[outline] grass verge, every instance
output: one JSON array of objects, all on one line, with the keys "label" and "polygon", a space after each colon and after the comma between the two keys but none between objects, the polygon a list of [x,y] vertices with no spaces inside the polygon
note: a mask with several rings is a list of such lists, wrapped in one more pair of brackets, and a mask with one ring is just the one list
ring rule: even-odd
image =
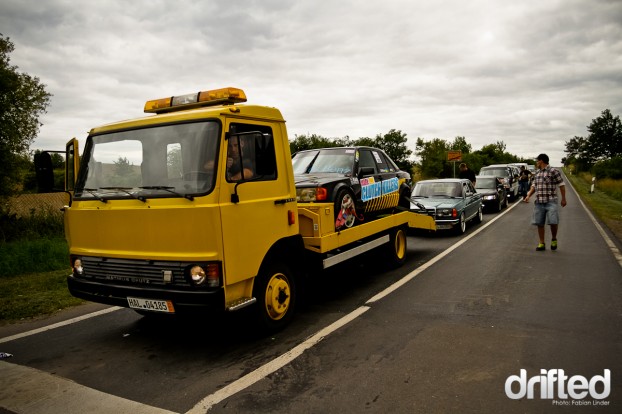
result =
[{"label": "grass verge", "polygon": [[67,286],[66,280],[69,270],[65,269],[39,273],[32,273],[13,276],[5,276],[0,278],[0,324],[12,323],[22,320],[53,313],[62,309],[83,303],[83,301],[70,295]]},{"label": "grass verge", "polygon": [[584,203],[588,205],[593,212],[614,234],[618,240],[622,240],[622,200],[615,198],[596,188],[594,193],[590,193],[591,185],[584,177],[569,174],[567,172],[566,176],[580,196]]}]

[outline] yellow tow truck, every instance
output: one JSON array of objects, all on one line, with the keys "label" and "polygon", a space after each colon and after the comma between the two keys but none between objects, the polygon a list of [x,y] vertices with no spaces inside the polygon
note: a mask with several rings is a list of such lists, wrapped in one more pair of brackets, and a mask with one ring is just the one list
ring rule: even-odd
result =
[{"label": "yellow tow truck", "polygon": [[73,196],[63,211],[72,271],[67,280],[71,295],[91,301],[132,308],[142,314],[234,311],[253,305],[259,322],[268,330],[280,329],[290,321],[298,298],[297,283],[312,263],[326,268],[373,249],[385,257],[388,265],[400,265],[405,259],[408,228],[435,230],[433,217],[408,211],[391,213],[340,231],[335,231],[334,203],[298,202],[285,122],[279,110],[270,107],[246,104],[246,94],[238,88],[224,88],[148,101],[143,110],[151,116],[104,125],[90,130],[81,156],[75,138],[66,147],[66,190]]}]

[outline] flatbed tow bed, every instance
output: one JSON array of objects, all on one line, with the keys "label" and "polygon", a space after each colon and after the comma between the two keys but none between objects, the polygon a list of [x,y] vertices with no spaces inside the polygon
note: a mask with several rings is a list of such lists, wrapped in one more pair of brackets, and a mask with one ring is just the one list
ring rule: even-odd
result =
[{"label": "flatbed tow bed", "polygon": [[[333,254],[322,260],[323,268],[327,268],[358,255],[390,242],[392,230],[410,228],[436,231],[435,220],[429,216],[410,211],[388,214],[375,219],[341,231],[334,231],[333,205],[328,203],[322,204],[298,203],[298,214],[300,222],[300,232],[302,236],[305,248],[310,251],[321,254],[326,254],[346,248],[345,251]],[[405,243],[405,239],[399,243]]]}]

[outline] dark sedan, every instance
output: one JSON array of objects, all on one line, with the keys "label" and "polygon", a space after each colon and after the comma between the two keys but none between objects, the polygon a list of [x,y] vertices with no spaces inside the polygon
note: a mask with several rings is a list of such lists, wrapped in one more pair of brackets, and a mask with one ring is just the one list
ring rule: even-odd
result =
[{"label": "dark sedan", "polygon": [[315,149],[297,152],[292,158],[298,202],[331,202],[335,205],[335,229],[352,227],[357,222],[367,220],[378,214],[392,211],[400,206],[405,209],[410,208],[410,174],[399,169],[393,161],[380,149],[369,147],[339,147],[331,148]]},{"label": "dark sedan", "polygon": [[413,211],[424,207],[428,215],[434,217],[438,230],[451,229],[462,235],[466,230],[466,223],[472,220],[478,223],[482,221],[482,201],[481,196],[475,189],[469,179],[435,179],[417,182],[412,193],[412,204]]},{"label": "dark sedan", "polygon": [[503,182],[503,177],[485,176],[477,176],[475,188],[478,193],[481,194],[484,208],[490,210],[498,212],[507,206],[507,191]]}]

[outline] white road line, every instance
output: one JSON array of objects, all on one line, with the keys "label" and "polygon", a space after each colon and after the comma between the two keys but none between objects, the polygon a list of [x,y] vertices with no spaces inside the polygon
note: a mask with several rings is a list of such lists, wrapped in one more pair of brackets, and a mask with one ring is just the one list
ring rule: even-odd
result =
[{"label": "white road line", "polygon": [[478,234],[508,212],[522,201],[515,201],[513,205],[507,208],[504,212],[499,214],[494,218],[482,226],[477,229],[466,237],[463,238],[458,242],[436,256],[396,282],[384,290],[369,299],[366,303],[368,305],[372,304],[394,292],[396,290],[416,277],[424,271],[442,259],[454,250],[456,249]]},{"label": "white road line", "polygon": [[40,328],[6,337],[0,339],[0,343],[4,343],[43,332],[71,324],[94,317],[109,313],[123,308],[119,307],[111,307],[95,312],[84,315]]},{"label": "white road line", "polygon": [[206,397],[198,403],[190,410],[185,414],[197,414],[204,413],[216,404],[250,386],[288,364],[298,357],[305,351],[320,342],[327,336],[357,318],[371,308],[363,306],[350,313],[328,326],[319,331],[300,344],[273,360],[244,376],[234,382]]}]

